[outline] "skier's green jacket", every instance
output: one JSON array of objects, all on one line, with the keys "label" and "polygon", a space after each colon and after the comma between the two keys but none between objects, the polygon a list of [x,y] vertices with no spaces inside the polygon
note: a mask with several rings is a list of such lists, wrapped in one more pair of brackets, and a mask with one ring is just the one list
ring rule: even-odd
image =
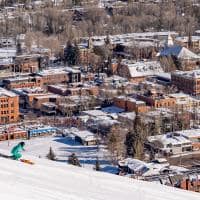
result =
[{"label": "skier's green jacket", "polygon": [[19,144],[13,147],[11,151],[12,157],[16,160],[17,160],[22,157],[21,152],[22,151],[24,151],[24,147],[25,143],[24,142],[20,142]]}]

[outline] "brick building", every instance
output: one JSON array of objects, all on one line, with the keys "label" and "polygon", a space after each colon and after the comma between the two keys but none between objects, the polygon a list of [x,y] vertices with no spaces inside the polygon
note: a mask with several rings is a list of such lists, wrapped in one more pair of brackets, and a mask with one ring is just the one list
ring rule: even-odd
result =
[{"label": "brick building", "polygon": [[142,94],[138,94],[137,97],[139,99],[145,102],[146,102],[146,104],[150,106],[155,108],[166,107],[174,107],[176,104],[176,99],[170,96],[165,95],[161,93],[156,93],[158,92],[151,90],[153,91],[148,91]]},{"label": "brick building", "polygon": [[9,126],[11,127],[7,127],[5,130],[5,127],[1,127],[0,130],[0,141],[4,141],[10,139],[8,140],[17,139],[21,139],[19,138],[23,139],[27,138],[27,134],[26,130],[24,130],[18,127],[12,126],[14,127]]},{"label": "brick building", "polygon": [[66,85],[49,85],[48,87],[48,91],[50,92],[64,96],[70,96],[79,95],[84,96],[89,95],[93,95],[97,96],[99,92],[98,87],[96,86],[88,85],[86,86],[82,85],[82,87],[70,87]]},{"label": "brick building", "polygon": [[194,175],[193,178],[185,178],[185,179],[181,181],[180,188],[182,189],[191,191],[196,192],[200,192],[200,181],[199,177]]},{"label": "brick building", "polygon": [[147,107],[145,102],[143,101],[136,100],[135,98],[125,97],[126,96],[121,96],[119,97],[115,97],[114,100],[114,105],[125,110],[125,111],[132,112],[132,111],[139,112],[147,112],[149,108]]},{"label": "brick building", "polygon": [[39,55],[20,55],[22,56],[17,56],[15,59],[15,64],[13,70],[13,71],[17,72],[26,73],[30,73],[37,72],[39,69],[40,61],[39,63],[40,59],[39,61]]},{"label": "brick building", "polygon": [[19,117],[19,100],[18,95],[17,95],[14,93],[2,88],[0,88],[0,124],[3,124],[17,122]]},{"label": "brick building", "polygon": [[69,81],[69,77],[68,73],[69,74],[66,70],[62,69],[57,69],[57,68],[55,69],[44,70],[41,72],[37,73],[37,75],[41,77],[43,81],[43,83],[49,85],[47,84],[63,83],[67,83]]},{"label": "brick building", "polygon": [[5,79],[3,81],[4,86],[8,89],[25,88],[31,88],[42,87],[43,85],[43,81],[41,77],[37,76],[19,76],[21,77],[17,77]]},{"label": "brick building", "polygon": [[173,85],[174,85],[180,90],[188,94],[195,95],[199,95],[200,93],[200,70],[194,70],[192,71],[178,71],[172,72],[171,77],[171,81]]}]

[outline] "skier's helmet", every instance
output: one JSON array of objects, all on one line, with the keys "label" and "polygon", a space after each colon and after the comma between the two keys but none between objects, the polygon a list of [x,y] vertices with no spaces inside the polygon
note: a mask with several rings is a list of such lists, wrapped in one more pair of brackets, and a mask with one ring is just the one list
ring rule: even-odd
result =
[{"label": "skier's helmet", "polygon": [[22,147],[25,146],[25,142],[20,142],[20,144]]}]

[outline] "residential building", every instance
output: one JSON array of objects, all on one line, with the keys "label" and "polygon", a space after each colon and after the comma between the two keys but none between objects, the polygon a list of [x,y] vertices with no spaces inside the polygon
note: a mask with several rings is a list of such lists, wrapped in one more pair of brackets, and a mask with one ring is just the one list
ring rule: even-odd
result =
[{"label": "residential building", "polygon": [[148,141],[153,144],[155,148],[165,155],[171,155],[169,154],[175,155],[190,152],[193,150],[193,146],[191,141],[179,133],[177,132],[171,132],[163,135],[159,135],[153,136],[148,137]]},{"label": "residential building", "polygon": [[19,96],[14,93],[5,89],[1,88],[0,89],[0,124],[5,124],[10,123],[17,122],[19,118]]}]

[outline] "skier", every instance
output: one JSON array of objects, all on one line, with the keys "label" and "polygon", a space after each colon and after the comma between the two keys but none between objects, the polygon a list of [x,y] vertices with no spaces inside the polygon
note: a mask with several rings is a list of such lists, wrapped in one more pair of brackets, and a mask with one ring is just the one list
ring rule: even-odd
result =
[{"label": "skier", "polygon": [[22,157],[21,152],[22,151],[26,151],[24,150],[25,142],[20,142],[20,143],[12,148],[11,153],[14,160],[17,160],[21,158]]}]

